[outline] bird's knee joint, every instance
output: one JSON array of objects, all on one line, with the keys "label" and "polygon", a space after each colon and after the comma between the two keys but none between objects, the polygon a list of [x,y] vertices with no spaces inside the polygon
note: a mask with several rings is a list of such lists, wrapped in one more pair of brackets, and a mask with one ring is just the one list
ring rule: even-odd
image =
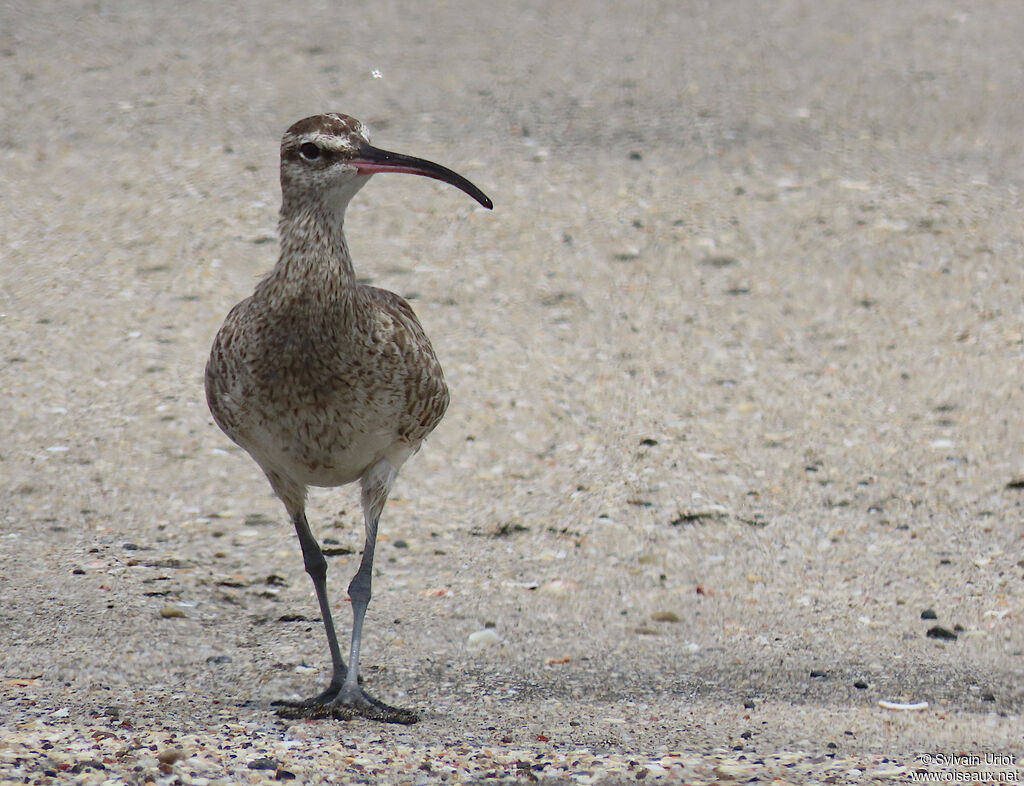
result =
[{"label": "bird's knee joint", "polygon": [[328,564],[323,554],[319,549],[314,552],[306,552],[303,554],[305,571],[313,578],[322,578],[326,576]]},{"label": "bird's knee joint", "polygon": [[371,596],[371,578],[368,574],[357,573],[350,583],[348,589],[348,593],[351,599],[355,602],[369,603]]}]

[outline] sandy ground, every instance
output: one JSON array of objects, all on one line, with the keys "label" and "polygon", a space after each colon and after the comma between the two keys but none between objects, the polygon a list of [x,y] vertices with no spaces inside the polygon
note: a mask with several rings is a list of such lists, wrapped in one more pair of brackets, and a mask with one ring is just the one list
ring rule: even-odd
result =
[{"label": "sandy ground", "polygon": [[[293,776],[300,782],[760,781],[851,783],[998,770],[1024,778],[1024,577],[1022,359],[1024,13],[1006,3],[359,2],[6,2],[0,5],[0,780],[14,782],[240,783]],[[270,701],[316,693],[325,679],[327,649],[293,532],[256,466],[214,427],[203,400],[201,376],[211,339],[226,312],[276,260],[277,141],[293,120],[332,109],[366,120],[378,145],[444,162],[471,178],[495,200],[491,214],[452,188],[418,178],[378,177],[352,204],[347,227],[359,274],[411,300],[445,365],[454,401],[444,422],[402,475],[385,513],[364,656],[369,689],[422,715],[416,727],[278,720]],[[309,519],[332,552],[331,580],[340,622],[361,536],[354,489],[316,491]],[[923,711],[886,710],[877,702],[928,703]]]}]

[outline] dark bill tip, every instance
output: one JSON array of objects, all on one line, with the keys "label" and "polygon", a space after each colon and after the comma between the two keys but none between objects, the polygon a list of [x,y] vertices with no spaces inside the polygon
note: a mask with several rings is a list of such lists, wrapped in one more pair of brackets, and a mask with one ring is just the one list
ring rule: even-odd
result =
[{"label": "dark bill tip", "polygon": [[357,155],[349,161],[356,167],[360,174],[390,173],[403,173],[419,175],[445,182],[462,190],[488,209],[493,209],[493,202],[480,189],[467,179],[450,169],[439,164],[423,159],[383,150],[367,145],[362,145]]}]

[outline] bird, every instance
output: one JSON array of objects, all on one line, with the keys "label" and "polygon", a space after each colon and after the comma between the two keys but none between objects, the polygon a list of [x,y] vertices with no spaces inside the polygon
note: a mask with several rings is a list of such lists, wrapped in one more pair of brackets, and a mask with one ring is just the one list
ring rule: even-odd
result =
[{"label": "bird", "polygon": [[[205,395],[216,425],[258,463],[293,524],[320,609],[332,662],[331,681],[324,691],[308,700],[275,702],[277,714],[291,718],[369,719],[406,725],[418,721],[416,712],[388,705],[363,690],[359,671],[363,624],[371,597],[373,557],[380,517],[398,471],[440,422],[449,404],[449,394],[438,359],[411,306],[396,293],[357,282],[343,228],[347,204],[375,173],[408,173],[435,179],[459,188],[489,210],[494,203],[468,179],[437,163],[372,147],[368,129],[361,121],[340,113],[325,113],[298,120],[283,135],[280,148],[281,205],[278,228],[280,251],[275,267],[257,284],[252,295],[232,307],[214,340],[205,372]],[[353,615],[348,664],[343,661],[327,592],[327,562],[305,514],[308,487],[339,487],[359,481],[366,543],[348,590]]]}]

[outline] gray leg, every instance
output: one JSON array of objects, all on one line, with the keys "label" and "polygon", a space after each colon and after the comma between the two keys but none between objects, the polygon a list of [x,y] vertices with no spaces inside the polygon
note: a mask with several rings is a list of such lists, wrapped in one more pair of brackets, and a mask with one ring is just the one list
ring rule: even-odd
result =
[{"label": "gray leg", "polygon": [[335,717],[351,717],[356,715],[388,722],[408,724],[416,722],[417,716],[413,712],[389,706],[367,695],[358,685],[360,652],[363,625],[371,594],[373,560],[379,520],[380,516],[396,474],[394,467],[386,461],[382,460],[369,469],[362,478],[362,498],[366,539],[360,565],[348,588],[353,610],[353,623],[349,669],[337,698],[334,703]]},{"label": "gray leg", "polygon": [[349,585],[348,590],[352,605],[353,615],[353,624],[350,654],[350,661],[352,665],[345,682],[344,688],[347,693],[357,686],[359,659],[364,618],[371,598],[372,570],[379,519],[384,503],[379,496],[368,494],[364,485],[363,494],[365,537],[365,544],[359,568]]},{"label": "gray leg", "polygon": [[300,511],[296,517],[294,523],[302,551],[306,571],[311,577],[316,593],[327,638],[332,661],[332,676],[330,685],[318,699],[325,701],[334,697],[345,680],[347,671],[341,653],[334,625],[326,587],[327,562],[317,541],[310,529],[304,511]]},{"label": "gray leg", "polygon": [[344,682],[347,672],[340,650],[327,593],[326,580],[328,565],[317,540],[311,531],[304,511],[306,491],[304,487],[274,472],[266,472],[275,492],[283,501],[295,528],[303,555],[304,567],[313,582],[327,638],[332,661],[332,677],[328,688],[316,697],[301,702],[275,701],[279,714],[288,717],[305,717],[313,708],[322,707],[334,699]]},{"label": "gray leg", "polygon": [[329,686],[319,695],[303,701],[274,701],[279,716],[290,718],[303,718],[329,714],[325,708],[335,699],[346,678],[347,670],[340,651],[326,589],[327,562],[317,541],[310,529],[304,511],[299,509],[294,516],[294,523],[302,551],[306,571],[311,577],[317,597],[332,659],[332,677]]}]

